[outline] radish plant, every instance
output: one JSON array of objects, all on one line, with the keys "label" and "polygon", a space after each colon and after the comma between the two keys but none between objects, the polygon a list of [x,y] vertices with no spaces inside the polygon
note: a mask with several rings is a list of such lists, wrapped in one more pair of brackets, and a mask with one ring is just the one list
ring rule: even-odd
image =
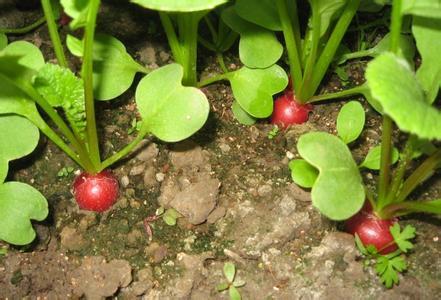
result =
[{"label": "radish plant", "polygon": [[[221,19],[209,13],[212,9],[228,2],[227,0],[213,0],[181,1],[165,0],[161,1],[151,0],[133,0],[131,1],[145,8],[158,10],[174,58],[177,63],[181,64],[184,69],[183,85],[196,87],[200,88],[219,81],[230,81],[235,101],[232,108],[234,114],[239,121],[245,124],[253,124],[256,118],[266,118],[271,115],[273,108],[273,95],[283,91],[287,85],[288,81],[287,75],[281,67],[275,64],[281,56],[283,49],[273,33],[261,27],[245,21],[238,24],[238,20],[231,18],[230,8],[222,7]],[[197,54],[198,40],[205,48],[215,51],[223,73],[198,82],[197,69]],[[239,55],[246,66],[234,71],[229,71],[223,62],[222,53],[230,48],[236,36],[235,32],[248,38],[242,38],[239,47]],[[198,36],[199,24],[202,18],[208,27],[212,37],[211,41]],[[213,21],[218,18],[218,28],[216,31]],[[225,27],[225,23],[233,29],[233,33]]]},{"label": "radish plant", "polygon": [[[348,145],[358,137],[364,124],[364,112],[361,106],[348,103],[340,113],[337,126],[339,137],[323,132],[308,133],[300,137],[297,147],[302,160],[293,160],[290,165],[294,181],[304,187],[311,188],[313,205],[323,214],[333,220],[348,220],[345,225],[347,231],[358,235],[364,245],[373,245],[378,253],[388,255],[397,251],[405,252],[397,241],[396,224],[398,217],[416,212],[441,214],[441,199],[423,200],[415,200],[412,192],[433,175],[441,166],[441,149],[430,142],[441,140],[441,113],[433,104],[439,91],[441,80],[441,65],[436,57],[436,50],[432,43],[441,40],[441,10],[436,1],[416,2],[393,0],[389,51],[382,53],[369,63],[366,72],[367,83],[363,87],[377,110],[382,114],[383,123],[381,145],[371,150],[365,160],[358,166],[352,157]],[[412,30],[422,59],[421,67],[415,72],[412,68],[411,64],[399,55],[400,33],[404,14],[413,16]],[[360,172],[364,168],[379,170],[378,184],[375,190],[363,184]],[[407,141],[401,149],[400,153],[393,147],[392,131],[395,124],[407,137]],[[421,161],[415,170],[411,171],[410,165],[416,158]],[[398,282],[398,276],[383,282],[388,286]],[[391,254],[390,259],[397,257]]]},{"label": "radish plant", "polygon": [[[82,66],[78,76],[68,68],[68,64],[57,28],[50,0],[42,0],[42,4],[58,64],[46,63],[41,51],[31,43],[20,41],[9,44],[0,51],[0,117],[16,115],[26,118],[61,149],[85,171],[74,180],[73,193],[81,208],[97,211],[107,210],[118,198],[118,182],[107,168],[127,155],[149,134],[167,142],[175,142],[185,139],[201,128],[208,116],[209,106],[204,94],[196,88],[183,86],[184,69],[179,64],[171,64],[153,71],[148,70],[132,59],[121,42],[111,36],[95,34],[96,22],[100,1],[61,0],[64,10],[73,19],[69,26],[73,29],[84,29],[84,39],[68,38],[68,44],[73,54],[82,58]],[[134,77],[137,72],[147,74],[138,84],[135,97],[137,107],[142,119],[138,134],[131,143],[104,159],[101,158],[96,123],[95,100],[110,100],[124,93],[132,84]],[[5,135],[1,142],[9,145],[18,139],[13,135]],[[6,214],[15,209],[15,205],[11,205],[1,212]],[[41,110],[56,128],[51,127],[41,115]],[[38,139],[38,131],[34,130],[29,138]],[[8,223],[8,230],[13,230],[14,223]],[[8,131],[8,127],[1,126],[1,132]],[[1,196],[0,202],[5,200],[5,196]]]}]

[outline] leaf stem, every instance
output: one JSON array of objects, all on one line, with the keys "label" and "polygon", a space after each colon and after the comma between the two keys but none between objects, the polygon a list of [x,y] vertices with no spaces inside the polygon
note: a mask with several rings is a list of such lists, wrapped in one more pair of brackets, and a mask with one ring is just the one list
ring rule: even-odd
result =
[{"label": "leaf stem", "polygon": [[184,68],[184,73],[182,83],[187,86],[195,86],[197,83],[197,53],[198,31],[198,27],[201,16],[200,13],[196,13],[186,13],[177,15],[178,21],[179,30],[180,38],[180,42],[182,57],[182,61],[180,62]]},{"label": "leaf stem", "polygon": [[337,92],[324,94],[311,97],[308,102],[309,103],[319,102],[324,101],[333,100],[338,98],[347,97],[359,94],[364,94],[364,92],[368,90],[368,88],[366,84],[362,84],[364,85],[359,86],[349,89]]},{"label": "leaf stem", "polygon": [[[290,15],[289,16],[287,5],[285,0],[276,0],[276,3],[283,31],[289,63],[290,71],[290,75],[292,79],[293,83],[293,88],[295,92],[299,91],[302,83],[302,71],[300,57],[299,49],[297,44],[293,26]],[[304,103],[303,99],[297,99],[299,103]],[[295,10],[294,14],[298,13]]]},{"label": "leaf stem", "polygon": [[59,65],[68,69],[68,65],[61,40],[58,31],[58,29],[52,7],[51,0],[41,0],[42,7],[44,12],[50,36]]},{"label": "leaf stem", "polygon": [[90,158],[96,169],[99,169],[101,161],[100,156],[96,122],[94,93],[93,80],[93,51],[96,22],[98,11],[100,4],[100,0],[90,0],[84,38],[83,62],[82,69],[82,75],[84,82],[85,103],[86,121],[86,137]]},{"label": "leaf stem", "polygon": [[201,81],[197,83],[196,87],[201,88],[216,82],[224,80],[228,80],[229,76],[234,72],[228,72],[230,73],[219,74],[209,78]]},{"label": "leaf stem", "polygon": [[223,54],[218,52],[217,54],[216,52],[216,57],[219,64],[219,65],[224,73],[228,73],[229,72],[228,68],[227,68],[225,63]]},{"label": "leaf stem", "polygon": [[0,28],[0,33],[7,34],[14,34],[18,35],[21,34],[25,34],[37,28],[46,22],[46,18],[47,17],[43,16],[33,23],[21,28],[10,28],[12,29],[4,28]]},{"label": "leaf stem", "polygon": [[182,59],[182,55],[180,46],[178,38],[172,22],[168,14],[164,12],[159,12],[160,19],[163,27],[165,31],[173,56],[176,61],[176,62],[181,63]]},{"label": "leaf stem", "polygon": [[327,42],[324,49],[319,58],[314,68],[314,72],[312,76],[311,83],[307,91],[305,91],[305,95],[307,99],[313,96],[317,90],[331,63],[340,44],[342,39],[348,28],[360,4],[360,0],[349,0],[346,6],[332,32],[330,37]]}]

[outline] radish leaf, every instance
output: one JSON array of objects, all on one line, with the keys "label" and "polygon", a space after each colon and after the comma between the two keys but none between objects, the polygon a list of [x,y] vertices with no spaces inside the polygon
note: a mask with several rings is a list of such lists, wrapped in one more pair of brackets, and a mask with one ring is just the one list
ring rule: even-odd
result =
[{"label": "radish leaf", "polygon": [[252,125],[256,123],[256,119],[246,112],[240,105],[237,101],[234,101],[232,105],[232,110],[233,114],[235,117],[239,122],[240,123],[244,125]]},{"label": "radish leaf", "polygon": [[[359,165],[360,169],[362,167],[373,170],[379,170],[380,168],[381,156],[381,145],[378,145],[371,149],[370,150],[363,162]],[[398,161],[399,157],[399,151],[394,146],[391,151],[392,151],[392,156],[391,163],[394,164]]]},{"label": "radish leaf", "polygon": [[249,68],[266,68],[276,63],[282,55],[283,51],[283,47],[277,39],[274,33],[264,28],[249,22],[239,17],[233,7],[225,9],[222,13],[222,20],[231,28],[241,36],[239,44],[239,56],[241,61]]},{"label": "radish leaf", "polygon": [[276,5],[275,1],[271,0],[261,0],[257,1],[253,0],[237,0],[234,7],[238,15],[242,18],[252,23],[256,24],[273,31],[281,31],[282,27]]},{"label": "radish leaf", "polygon": [[403,14],[411,14],[417,16],[425,17],[430,18],[441,18],[441,0],[403,0],[402,11]]},{"label": "radish leaf", "polygon": [[388,288],[391,288],[395,284],[399,284],[398,272],[402,272],[408,268],[406,262],[402,256],[397,256],[390,258],[386,256],[380,256],[377,258],[376,269],[375,267],[377,273],[380,277],[381,282]]},{"label": "radish leaf", "polygon": [[360,210],[363,205],[365,198],[364,186],[357,166],[346,144],[337,137],[327,133],[321,132],[311,132],[301,136],[297,145],[298,151],[302,158],[319,170],[320,173],[312,188],[311,194],[313,205],[324,215],[333,220],[342,220],[347,219]]},{"label": "radish leaf", "polygon": [[47,201],[42,194],[32,187],[26,184],[18,182],[8,182],[0,185],[0,239],[12,244],[19,245],[24,245],[30,243],[35,238],[36,234],[32,227],[30,219],[41,221],[48,215],[48,206]]},{"label": "radish leaf", "polygon": [[305,188],[311,188],[314,184],[319,174],[319,171],[309,163],[302,159],[296,159],[289,162],[289,167],[291,171],[291,176],[294,182],[298,185]]},{"label": "radish leaf", "polygon": [[236,269],[234,264],[230,262],[227,262],[224,264],[223,271],[226,278],[229,283],[233,283],[236,273]]},{"label": "radish leaf", "polygon": [[230,286],[229,289],[229,296],[231,300],[240,300],[242,299],[240,294],[236,287],[234,286]]},{"label": "radish leaf", "polygon": [[411,249],[413,248],[413,244],[408,240],[415,238],[415,233],[416,229],[412,226],[408,225],[401,231],[400,225],[396,222],[390,229],[390,231],[393,237],[395,242],[398,246],[401,251],[405,253],[406,253]]},{"label": "radish leaf", "polygon": [[343,141],[347,144],[351,143],[358,138],[362,131],[365,123],[365,114],[364,110],[362,106],[358,101],[352,101],[345,104],[341,109],[338,116],[337,121],[337,128],[338,134]]},{"label": "radish leaf", "polygon": [[139,5],[143,7],[155,10],[163,11],[182,12],[191,12],[196,11],[209,10],[214,8],[219,5],[226,3],[229,0],[131,0],[131,2]]},{"label": "radish leaf", "polygon": [[274,65],[265,69],[252,69],[244,67],[237,71],[226,74],[231,84],[234,96],[236,100],[247,113],[256,118],[265,118],[272,114],[273,106],[273,95],[284,90],[288,83],[288,78],[284,70],[279,65]]},{"label": "radish leaf", "polygon": [[400,129],[406,132],[412,133],[422,138],[431,139],[441,139],[441,113],[433,107],[426,101],[424,93],[409,66],[407,62],[391,53],[384,53],[375,59],[369,64],[366,72],[366,76],[372,95],[381,105],[385,114],[389,115],[396,123]]},{"label": "radish leaf", "polygon": [[181,65],[177,64],[171,64],[153,71],[142,79],[138,85],[135,96],[138,109],[143,120],[140,132],[150,132],[158,138],[167,142],[174,142],[182,140],[188,137],[200,129],[208,118],[209,106],[206,97],[199,89],[191,87],[185,87],[181,84],[183,76],[183,69]]},{"label": "radish leaf", "polygon": [[72,18],[71,22],[69,23],[69,27],[74,30],[85,26],[86,24],[89,5],[91,1],[85,0],[60,0],[60,3],[63,7],[64,12],[70,17]]}]

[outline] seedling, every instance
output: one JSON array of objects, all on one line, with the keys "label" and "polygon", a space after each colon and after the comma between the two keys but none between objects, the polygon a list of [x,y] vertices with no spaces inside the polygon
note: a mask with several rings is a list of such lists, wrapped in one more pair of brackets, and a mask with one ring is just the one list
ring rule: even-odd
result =
[{"label": "seedling", "polygon": [[276,125],[275,125],[272,130],[268,133],[268,139],[274,139],[277,135],[279,132],[279,127]]},{"label": "seedling", "polygon": [[239,293],[238,288],[244,286],[246,283],[242,281],[236,279],[236,268],[234,264],[230,262],[226,262],[224,265],[223,269],[223,273],[227,281],[228,282],[220,283],[216,288],[218,292],[222,292],[228,290],[230,300],[240,300],[241,298],[240,291]]},{"label": "seedling", "polygon": [[[118,181],[107,168],[127,155],[138,145],[148,133],[166,142],[175,142],[185,139],[202,127],[208,116],[209,107],[205,96],[196,88],[184,87],[181,83],[185,71],[179,64],[168,65],[151,72],[132,59],[121,42],[112,36],[95,34],[96,21],[100,0],[83,1],[69,0],[61,0],[65,12],[72,18],[70,25],[71,29],[84,29],[84,36],[81,40],[69,35],[67,43],[73,54],[82,58],[81,77],[77,77],[69,68],[57,28],[51,0],[42,0],[42,5],[58,64],[46,63],[40,50],[29,42],[19,41],[6,46],[0,53],[0,116],[18,115],[27,119],[51,140],[85,171],[74,180],[73,193],[81,208],[99,211],[103,211],[109,208],[118,198]],[[132,142],[106,159],[101,159],[98,136],[96,128],[95,99],[104,101],[112,99],[122,94],[132,85],[135,74],[140,72],[148,75],[141,79],[137,87],[135,99],[142,121],[138,134]],[[14,223],[11,219],[2,217],[0,222],[6,222],[1,230],[12,230]],[[8,146],[17,140],[16,136],[7,135],[0,140]],[[11,212],[20,210],[11,205],[0,210],[3,214],[14,216]],[[44,112],[55,126],[56,131],[41,117],[40,110]],[[38,130],[26,139],[38,139]],[[0,196],[2,202],[10,194]],[[18,193],[16,197],[23,197],[23,193]],[[0,127],[2,132],[9,127]]]},{"label": "seedling", "polygon": [[143,222],[144,228],[148,236],[149,241],[151,241],[153,237],[153,230],[151,224],[152,223],[162,218],[165,223],[169,226],[175,226],[178,218],[182,217],[182,215],[178,213],[175,209],[171,208],[167,209],[161,206],[156,211],[154,215],[149,216],[145,218]]},{"label": "seedling", "polygon": [[[383,118],[382,139],[380,147],[374,148],[364,161],[358,167],[347,146],[358,137],[364,124],[364,112],[361,105],[347,104],[340,113],[337,126],[339,138],[328,133],[318,132],[308,133],[300,137],[297,146],[300,155],[304,160],[290,164],[294,179],[299,185],[310,187],[313,204],[325,215],[334,220],[347,220],[346,229],[350,232],[358,235],[363,244],[375,244],[377,250],[380,254],[387,254],[397,247],[401,248],[394,233],[390,234],[387,228],[395,226],[398,217],[416,212],[441,214],[441,199],[418,201],[412,199],[412,192],[430,177],[441,167],[441,150],[429,142],[441,140],[441,113],[432,104],[439,90],[441,65],[435,58],[434,50],[429,47],[429,41],[441,36],[441,30],[432,30],[434,22],[439,24],[440,19],[433,19],[432,9],[439,12],[439,7],[432,3],[418,4],[413,5],[397,0],[393,2],[390,38],[390,51],[381,54],[368,64],[366,72],[367,83],[364,88],[375,108],[381,113]],[[402,17],[406,14],[413,14],[413,30],[422,59],[422,64],[415,74],[409,63],[398,54]],[[379,169],[378,185],[375,191],[363,184],[359,168]],[[392,145],[392,130],[394,122],[403,133],[408,133],[408,140],[399,155]],[[416,158],[424,156],[423,162],[411,173],[409,164]],[[369,238],[372,234],[377,236],[375,243]],[[397,245],[391,244],[393,235]],[[398,160],[398,164],[393,168],[394,163]]]},{"label": "seedling", "polygon": [[407,265],[404,254],[408,253],[413,247],[411,240],[415,237],[415,227],[408,225],[401,231],[400,225],[396,223],[388,228],[390,234],[393,238],[393,242],[389,243],[384,249],[393,246],[395,249],[387,254],[381,255],[382,250],[377,250],[376,246],[371,244],[365,245],[357,234],[355,234],[355,239],[357,247],[365,259],[365,266],[370,266],[374,260],[375,262],[375,270],[379,277],[381,282],[388,288],[390,288],[399,283],[399,279],[398,274],[403,272],[407,269]]},{"label": "seedling", "polygon": [[74,168],[72,167],[63,167],[62,170],[61,168],[57,174],[58,177],[67,177],[74,172]]}]

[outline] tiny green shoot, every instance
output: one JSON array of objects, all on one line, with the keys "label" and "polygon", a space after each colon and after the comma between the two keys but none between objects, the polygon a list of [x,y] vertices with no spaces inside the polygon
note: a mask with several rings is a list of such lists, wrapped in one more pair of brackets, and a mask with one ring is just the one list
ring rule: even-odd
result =
[{"label": "tiny green shoot", "polygon": [[228,290],[230,300],[241,300],[242,298],[240,293],[238,289],[246,284],[245,282],[238,279],[237,278],[237,274],[236,267],[233,263],[229,262],[225,262],[223,269],[223,272],[224,276],[227,281],[221,283],[216,286],[216,291],[221,292]]}]

